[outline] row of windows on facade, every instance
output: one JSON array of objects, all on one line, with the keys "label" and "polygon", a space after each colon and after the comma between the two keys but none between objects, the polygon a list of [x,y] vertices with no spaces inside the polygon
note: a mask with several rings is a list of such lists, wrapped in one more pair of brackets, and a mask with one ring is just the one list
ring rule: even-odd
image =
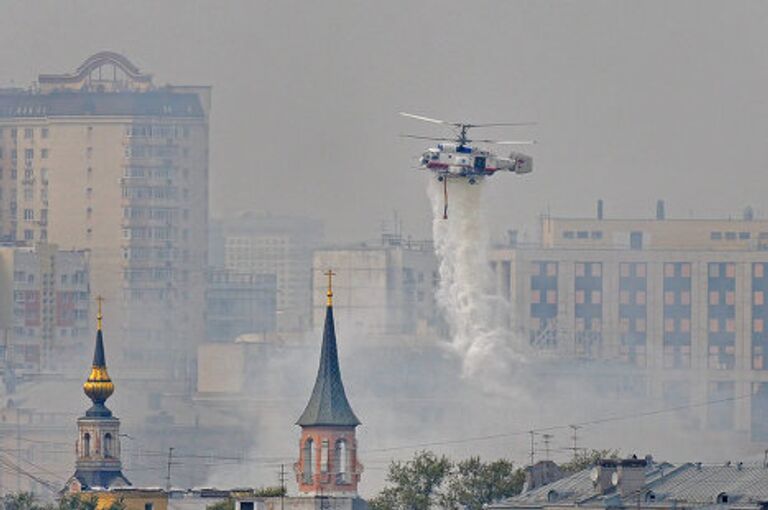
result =
[{"label": "row of windows on facade", "polygon": [[[35,148],[25,148],[24,151],[24,156],[25,162],[31,162],[34,158],[35,152]],[[50,155],[50,148],[40,148],[40,159],[48,159]],[[14,162],[18,160],[18,149],[10,149],[10,159]],[[4,158],[5,152],[1,147],[0,150],[0,159]]]},{"label": "row of windows on facade", "polygon": [[[163,179],[175,179],[178,170],[168,162],[161,166],[124,166],[123,177],[128,178],[140,178]],[[188,179],[189,175],[189,169],[187,168],[182,169],[182,174],[185,179]]]},{"label": "row of windows on facade", "polygon": [[[77,271],[70,274],[60,274],[60,280],[62,285],[68,285],[66,284],[81,285],[87,283],[88,279],[87,272],[83,271]],[[35,273],[27,273],[29,272],[18,270],[20,271],[14,271],[14,282],[19,283],[35,283]]]},{"label": "row of windows on facade", "polygon": [[190,216],[190,209],[184,209],[181,210],[177,207],[132,207],[123,207],[123,217],[127,219],[142,219],[146,218],[152,220],[169,221],[173,221],[178,218],[180,210],[182,219],[184,220],[188,220]]},{"label": "row of windows on facade", "polygon": [[189,270],[184,270],[180,271],[166,268],[153,268],[151,269],[134,269],[124,270],[124,281],[132,282],[147,281],[166,281],[189,282]]},{"label": "row of windows on facade", "polygon": [[[122,189],[122,194],[123,198],[134,199],[177,199],[179,195],[177,186],[136,186],[124,185]],[[182,194],[183,199],[189,199],[189,189],[183,187]],[[92,189],[88,187],[87,194],[92,193]]]},{"label": "row of windows on facade", "polygon": [[[33,139],[35,134],[35,128],[27,127],[22,129],[24,139]],[[46,139],[49,137],[49,129],[50,128],[46,127],[39,128],[41,138]],[[13,127],[15,128],[10,128],[9,133],[11,138],[14,139],[18,138],[19,128]],[[2,128],[0,128],[0,138],[4,135],[5,130]]]},{"label": "row of windows on facade", "polygon": [[[88,320],[88,310],[65,310],[57,310],[57,316],[60,321],[84,321]],[[14,316],[18,319],[35,319],[39,320],[41,314],[42,308],[39,307],[35,308],[14,308]]]},{"label": "row of windows on facade", "polygon": [[156,124],[135,124],[127,126],[125,132],[127,136],[132,137],[161,138],[189,138],[191,130],[188,126],[178,125]]},{"label": "row of windows on facade", "polygon": [[349,483],[349,472],[351,461],[351,452],[347,445],[347,441],[343,439],[336,440],[334,447],[333,458],[330,457],[330,448],[329,441],[324,438],[317,447],[313,438],[309,438],[304,442],[303,465],[303,483],[308,484],[313,483],[317,461],[319,459],[319,464],[320,473],[333,473],[337,475],[336,483]]},{"label": "row of windows on facade", "polygon": [[132,144],[125,147],[124,154],[126,158],[175,158],[180,155],[185,158],[189,156],[189,148],[185,147],[179,150],[179,147],[173,146],[145,145],[140,145]]},{"label": "row of windows on facade", "polygon": [[[153,239],[158,240],[174,240],[179,239],[179,229],[175,227],[131,227],[123,229],[123,239],[130,240],[149,240]],[[181,240],[187,241],[189,237],[189,229],[181,229]]]},{"label": "row of windows on facade", "polygon": [[[49,172],[48,168],[44,167],[40,169],[41,184],[46,185],[48,182],[48,176]],[[24,180],[29,181],[34,179],[34,169],[30,167],[24,169]],[[12,166],[10,172],[10,178],[13,180],[17,179],[18,175],[17,168]],[[0,166],[0,179],[4,178],[4,170],[2,166]]]},{"label": "row of windows on facade", "polygon": [[587,239],[589,238],[598,240],[603,238],[603,231],[589,231],[585,230],[581,231],[575,231],[569,230],[561,232],[564,239]]},{"label": "row of windows on facade", "polygon": [[[752,236],[752,232],[740,231],[728,231],[724,232],[720,231],[712,231],[710,234],[710,240],[749,240]],[[595,231],[581,230],[579,231],[567,230],[562,232],[562,237],[565,239],[591,239],[598,240],[603,239],[603,231]],[[759,232],[759,239],[768,239],[768,232]]]},{"label": "row of windows on facade", "polygon": [[151,260],[153,259],[162,261],[181,260],[185,262],[189,261],[190,257],[190,253],[188,249],[180,250],[176,248],[158,247],[146,247],[141,246],[137,247],[129,247],[123,248],[123,258],[126,260]]},{"label": "row of windows on facade", "polygon": [[[73,338],[84,337],[88,337],[90,333],[88,328],[58,328],[58,335],[61,337],[69,337]],[[20,337],[39,338],[40,334],[37,328],[29,327],[16,326],[13,330],[15,336]]]},{"label": "row of windows on facade", "polygon": [[[712,231],[710,234],[710,240],[749,240],[752,236],[752,232],[739,231],[741,232],[729,231],[724,232],[718,231]],[[764,240],[768,239],[768,232],[760,232],[758,236],[760,240]]]},{"label": "row of windows on facade", "polygon": [[[710,278],[735,278],[736,270],[736,264],[731,262],[708,262],[707,267],[707,273]],[[619,266],[619,275],[623,278],[646,278],[647,262],[621,262]],[[665,278],[673,278],[677,277],[690,278],[692,264],[688,262],[667,262],[663,264]],[[559,263],[550,261],[531,261],[531,276],[557,276]],[[597,277],[602,276],[602,262],[575,262],[574,267],[575,275]],[[768,267],[768,262],[755,262],[751,264],[754,278],[764,278]]]}]

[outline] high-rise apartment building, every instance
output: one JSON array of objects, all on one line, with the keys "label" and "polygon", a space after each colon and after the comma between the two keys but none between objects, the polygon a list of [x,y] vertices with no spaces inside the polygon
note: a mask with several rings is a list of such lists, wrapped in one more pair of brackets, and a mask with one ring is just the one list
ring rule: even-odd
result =
[{"label": "high-rise apartment building", "polygon": [[37,84],[27,90],[0,90],[0,234],[4,239],[29,242],[50,241],[66,248],[88,249],[91,255],[92,291],[105,297],[115,312],[110,318],[117,364],[127,362],[136,367],[186,367],[186,356],[202,337],[208,215],[208,122],[210,87],[158,86],[123,56],[108,51],[91,56],[71,74],[40,75]]},{"label": "high-rise apartment building", "polygon": [[307,330],[311,324],[311,300],[310,287],[312,280],[311,271],[313,250],[318,247],[323,238],[323,226],[321,221],[306,218],[261,214],[249,212],[235,218],[220,220],[213,223],[211,251],[214,255],[214,264],[236,273],[273,274],[277,276],[277,329],[282,332]]},{"label": "high-rise apartment building", "polygon": [[638,391],[650,396],[662,397],[671,406],[718,400],[718,404],[692,409],[693,421],[706,429],[742,431],[756,441],[768,442],[768,331],[765,324],[768,317],[768,220],[756,220],[749,212],[740,220],[667,219],[660,203],[656,220],[646,220],[590,219],[543,217],[541,225],[542,238],[540,245],[497,247],[491,256],[498,292],[511,302],[514,311],[509,321],[531,345],[584,359],[609,360],[633,366],[632,377],[641,374]]}]

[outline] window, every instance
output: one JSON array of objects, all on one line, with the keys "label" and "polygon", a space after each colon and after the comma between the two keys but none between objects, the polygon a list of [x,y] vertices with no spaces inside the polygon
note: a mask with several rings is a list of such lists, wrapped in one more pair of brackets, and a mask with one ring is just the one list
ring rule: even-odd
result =
[{"label": "window", "polygon": [[41,158],[43,159],[47,159],[49,156],[49,149],[41,149]]},{"label": "window", "polygon": [[85,433],[83,437],[83,456],[85,457],[89,457],[90,455],[90,435],[89,433]]},{"label": "window", "polygon": [[328,458],[329,450],[329,443],[327,439],[323,439],[321,443],[320,460],[320,470],[324,473],[328,472],[329,464],[329,456]]},{"label": "window", "polygon": [[637,250],[642,249],[642,242],[643,236],[642,232],[635,231],[630,233],[630,249]]},{"label": "window", "polygon": [[304,453],[303,480],[305,484],[312,483],[314,476],[313,472],[314,466],[314,455],[313,440],[310,438],[306,440],[304,447]]},{"label": "window", "polygon": [[24,156],[25,154],[25,160],[30,160],[34,158],[34,149],[25,149]]},{"label": "window", "polygon": [[42,128],[41,131],[41,137],[45,139],[48,138],[49,134],[49,128]]},{"label": "window", "polygon": [[25,230],[24,233],[24,239],[28,241],[34,240],[34,235],[32,230]]},{"label": "window", "polygon": [[144,506],[144,510],[153,510],[153,503],[151,502],[146,502]]},{"label": "window", "polygon": [[580,239],[587,239],[589,236],[589,232],[587,231],[578,231],[577,234],[577,238]]},{"label": "window", "polygon": [[603,238],[603,232],[601,231],[592,231],[591,234],[591,238],[594,239],[598,240]]},{"label": "window", "polygon": [[337,469],[337,483],[347,483],[348,481],[349,460],[348,458],[349,454],[346,441],[347,440],[341,439],[336,442],[335,449],[335,454]]},{"label": "window", "polygon": [[742,240],[746,240],[750,239],[751,235],[749,232],[739,232],[739,239]]},{"label": "window", "polygon": [[27,220],[34,220],[34,211],[31,209],[24,209],[24,219]]},{"label": "window", "polygon": [[25,128],[24,131],[24,137],[25,139],[29,139],[33,138],[33,134],[34,132],[33,128]]},{"label": "window", "polygon": [[734,240],[738,237],[737,236],[736,232],[726,232],[725,235],[725,239],[728,240]]},{"label": "window", "polygon": [[17,128],[12,128],[11,131],[11,137],[14,139],[16,139],[18,135],[18,131]]},{"label": "window", "polygon": [[711,240],[721,240],[722,238],[722,233],[720,232],[711,232],[710,235]]},{"label": "window", "polygon": [[[110,433],[106,433],[104,437],[104,443],[103,447],[104,457],[113,457],[112,444],[112,436]],[[150,505],[151,507],[151,502]]]},{"label": "window", "polygon": [[568,239],[574,239],[575,235],[575,232],[573,231],[564,231],[562,235],[563,235],[563,238]]}]

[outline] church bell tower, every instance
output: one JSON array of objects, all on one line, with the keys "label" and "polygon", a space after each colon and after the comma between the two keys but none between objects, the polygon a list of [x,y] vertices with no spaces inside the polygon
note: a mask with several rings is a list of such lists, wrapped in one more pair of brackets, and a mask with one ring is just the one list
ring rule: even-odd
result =
[{"label": "church bell tower", "polygon": [[334,273],[329,270],[326,274],[328,278],[327,305],[319,367],[311,397],[304,411],[296,423],[302,428],[301,432],[299,460],[294,466],[300,493],[306,496],[340,496],[353,497],[357,495],[357,488],[363,468],[357,459],[356,427],[360,424],[347,399],[341,377],[333,317],[333,301],[332,280]]},{"label": "church bell tower", "polygon": [[76,472],[67,483],[66,489],[70,492],[78,492],[91,489],[130,486],[130,482],[121,472],[119,421],[104,404],[114,391],[114,385],[107,371],[102,328],[102,298],[98,297],[98,308],[96,342],[91,372],[83,387],[85,393],[94,404],[77,420],[78,430],[78,438],[76,442]]}]

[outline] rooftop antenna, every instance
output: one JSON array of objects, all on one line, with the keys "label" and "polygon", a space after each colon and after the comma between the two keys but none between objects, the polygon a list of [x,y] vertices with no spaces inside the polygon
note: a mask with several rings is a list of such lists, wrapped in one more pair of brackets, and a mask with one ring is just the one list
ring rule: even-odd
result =
[{"label": "rooftop antenna", "polygon": [[544,445],[545,449],[545,460],[549,461],[550,459],[550,442],[551,440],[554,436],[551,434],[543,434]]},{"label": "rooftop antenna", "polygon": [[535,443],[534,439],[535,433],[534,429],[529,431],[530,437],[530,465],[532,466],[534,465],[535,451]]},{"label": "rooftop antenna", "polygon": [[572,441],[572,445],[571,449],[573,453],[573,460],[576,461],[579,449],[578,444],[578,431],[582,426],[572,424],[568,426],[572,429],[572,433],[571,437]]}]

